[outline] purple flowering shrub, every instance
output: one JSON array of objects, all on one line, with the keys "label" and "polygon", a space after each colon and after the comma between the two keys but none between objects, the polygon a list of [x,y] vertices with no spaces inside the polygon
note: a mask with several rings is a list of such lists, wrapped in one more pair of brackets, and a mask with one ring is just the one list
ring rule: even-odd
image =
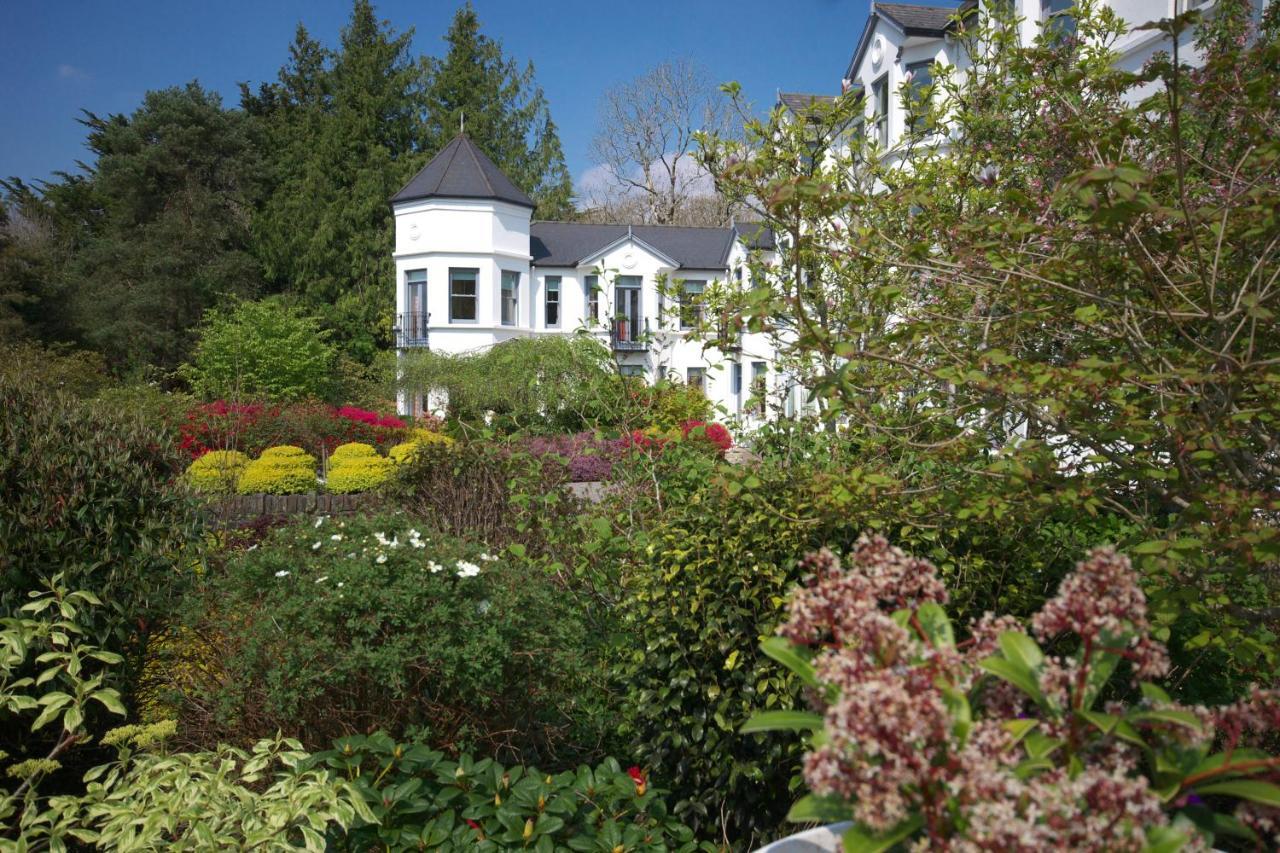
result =
[{"label": "purple flowering shrub", "polygon": [[[943,608],[948,596],[933,564],[907,555],[880,537],[861,539],[843,567],[839,558],[825,550],[805,558],[811,577],[791,600],[789,617],[763,649],[810,685],[818,713],[775,711],[756,715],[742,732],[784,729],[814,732],[802,771],[811,793],[794,806],[792,820],[853,820],[845,850],[1001,850],[1089,849],[1115,851],[1205,850],[1223,835],[1263,849],[1280,842],[1280,761],[1259,748],[1280,729],[1280,690],[1255,688],[1241,701],[1217,708],[1182,706],[1151,681],[1167,674],[1167,649],[1152,637],[1144,595],[1127,558],[1103,547],[1081,562],[1031,622],[1030,634],[1012,617],[987,614],[969,626],[968,638],[960,642]],[[1101,700],[1113,676],[1142,698],[1130,703]]]},{"label": "purple flowering shrub", "polygon": [[600,439],[592,432],[587,431],[571,435],[543,436],[532,437],[526,440],[526,450],[532,455],[539,458],[552,456],[561,458],[567,467],[569,480],[573,482],[604,481],[612,478],[615,465],[627,451],[628,445],[625,439]]}]

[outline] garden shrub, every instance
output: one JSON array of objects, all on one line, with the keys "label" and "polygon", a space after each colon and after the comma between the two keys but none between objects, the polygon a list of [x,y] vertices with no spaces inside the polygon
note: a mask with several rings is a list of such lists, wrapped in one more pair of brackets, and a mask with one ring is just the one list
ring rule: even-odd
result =
[{"label": "garden shrub", "polygon": [[210,494],[229,494],[235,491],[240,475],[250,460],[246,455],[237,451],[209,451],[191,463],[185,473],[186,480],[196,490]]},{"label": "garden shrub", "polygon": [[205,312],[204,325],[190,364],[183,365],[179,371],[197,395],[207,399],[238,395],[284,401],[328,397],[333,389],[332,369],[337,351],[325,340],[326,334],[315,320],[277,298],[269,298],[257,302],[243,301],[229,309],[211,308]]},{"label": "garden shrub", "polygon": [[382,728],[400,737],[413,732],[432,744],[479,749],[490,755],[590,757],[604,735],[603,686],[593,638],[584,631],[579,606],[552,578],[531,573],[514,555],[484,553],[478,546],[415,526],[403,513],[377,517],[305,521],[275,531],[254,550],[238,552],[210,572],[203,595],[189,607],[190,628],[217,645],[221,669],[198,690],[176,683],[166,700],[181,708],[183,729],[199,742],[236,741],[282,732],[316,748],[345,733]]},{"label": "garden shrub", "polygon": [[353,455],[349,454],[331,463],[325,485],[327,491],[336,494],[345,494],[369,491],[377,488],[389,481],[395,472],[395,463],[389,459],[375,454],[371,456]]},{"label": "garden shrub", "polygon": [[318,481],[315,469],[315,460],[299,448],[285,446],[267,449],[259,459],[251,462],[243,469],[237,484],[237,492],[241,494],[254,494],[261,493],[282,495],[306,493],[317,490]]},{"label": "garden shrub", "polygon": [[486,442],[437,443],[421,447],[408,464],[400,466],[399,477],[389,486],[391,499],[413,517],[426,518],[441,531],[481,541],[499,549],[516,542],[538,552],[552,538],[571,526],[578,513],[577,503],[560,487],[567,479],[564,464],[548,464],[524,450],[519,443]]},{"label": "garden shrub", "polygon": [[372,445],[355,442],[350,442],[339,446],[333,450],[329,457],[330,464],[349,459],[373,458],[378,456],[377,450]]},{"label": "garden shrub", "polygon": [[273,445],[288,444],[300,446],[316,456],[330,452],[339,445],[351,442],[367,443],[382,450],[406,439],[406,428],[402,421],[353,407],[336,408],[314,402],[279,405],[227,402],[222,400],[190,408],[178,428],[181,446],[195,457],[210,449],[237,449],[252,456]]},{"label": "garden shrub", "polygon": [[315,465],[316,459],[301,448],[293,445],[281,445],[264,449],[260,455],[260,459],[275,461],[288,461],[311,466]]},{"label": "garden shrub", "polygon": [[23,375],[0,370],[0,548],[0,616],[12,615],[45,580],[60,573],[68,587],[93,593],[104,602],[84,624],[96,643],[129,655],[128,671],[140,653],[138,637],[171,612],[193,561],[197,560],[201,528],[197,505],[183,488],[174,488],[185,462],[166,438],[138,422],[88,406],[64,393],[47,391],[38,373]]},{"label": "garden shrub", "polygon": [[454,761],[417,743],[398,743],[384,733],[339,738],[332,749],[315,755],[312,760],[348,782],[362,794],[378,822],[352,825],[335,843],[341,850],[391,849],[472,850],[477,848],[600,851],[656,851],[716,849],[709,844],[695,845],[692,830],[668,814],[663,793],[640,767],[625,769],[612,757],[593,767],[583,765],[572,771],[548,774],[534,767],[503,765],[488,758],[476,759],[464,754]]}]

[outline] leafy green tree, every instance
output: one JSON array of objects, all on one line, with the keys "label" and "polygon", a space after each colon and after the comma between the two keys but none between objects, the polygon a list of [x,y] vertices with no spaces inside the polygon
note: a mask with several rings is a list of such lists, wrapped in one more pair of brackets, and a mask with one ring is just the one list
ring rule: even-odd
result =
[{"label": "leafy green tree", "polygon": [[[924,117],[892,152],[851,133],[815,157],[812,124],[754,121],[750,152],[709,141],[709,151],[736,199],[754,199],[782,238],[782,264],[755,269],[758,285],[737,304],[757,328],[787,328],[779,339],[789,357],[814,369],[818,390],[863,442],[869,460],[917,457],[911,480],[890,476],[884,487],[926,497],[937,525],[1029,522],[1049,512],[1117,517],[1130,531],[1120,542],[1144,569],[1159,639],[1169,638],[1178,666],[1174,684],[1208,690],[1222,673],[1268,678],[1277,665],[1280,466],[1276,464],[1280,388],[1274,366],[1280,340],[1275,314],[1280,116],[1272,92],[1280,49],[1280,7],[1273,3],[1251,39],[1248,2],[1222,2],[1198,32],[1205,65],[1193,72],[1166,55],[1136,77],[1115,69],[1111,46],[1123,29],[1113,15],[1089,2],[1075,8],[1079,40],[1049,36],[1023,46],[1011,21],[984,15],[963,37],[974,64],[962,75],[938,68]],[[847,97],[824,117],[828,141],[860,119],[864,104]],[[1134,106],[1125,97],[1142,82],[1155,82],[1157,94]],[[949,122],[945,147],[933,129],[943,116]],[[1160,25],[1170,31],[1192,24],[1193,15]]]},{"label": "leafy green tree", "polygon": [[213,308],[206,312],[203,329],[191,363],[183,365],[180,372],[187,378],[196,394],[207,399],[253,397],[282,401],[327,397],[334,385],[333,370],[336,354],[316,320],[276,297],[259,301],[245,301],[229,309]]},{"label": "leafy green tree", "polygon": [[44,188],[43,197],[74,252],[60,265],[56,293],[67,302],[75,332],[84,342],[103,353],[118,372],[150,365],[173,368],[188,354],[192,329],[203,311],[228,294],[253,294],[261,284],[257,264],[248,251],[250,211],[257,200],[259,183],[257,150],[253,129],[243,112],[223,109],[219,97],[193,82],[184,87],[149,92],[133,115],[87,116],[81,122],[90,129],[87,144],[96,157],[84,176],[66,176]]},{"label": "leafy green tree", "polygon": [[482,34],[477,13],[469,3],[457,11],[445,40],[450,47],[444,59],[429,59],[430,79],[425,91],[426,113],[423,146],[429,152],[438,151],[457,133],[464,119],[466,132],[517,185],[529,193],[537,205],[538,218],[561,219],[572,217],[572,185],[556,129],[542,89],[536,85],[532,62],[521,70],[515,60],[505,57],[501,43]]},{"label": "leafy green tree", "polygon": [[411,32],[397,34],[384,22],[380,23],[369,0],[357,0],[337,50],[326,50],[300,26],[278,82],[264,86],[255,94],[242,90],[244,107],[263,121],[270,148],[271,193],[254,220],[255,249],[269,279],[280,288],[298,295],[308,309],[315,312],[352,357],[367,363],[378,349],[390,344],[393,229],[388,200],[422,163],[417,144],[422,103],[423,67],[409,55]]}]

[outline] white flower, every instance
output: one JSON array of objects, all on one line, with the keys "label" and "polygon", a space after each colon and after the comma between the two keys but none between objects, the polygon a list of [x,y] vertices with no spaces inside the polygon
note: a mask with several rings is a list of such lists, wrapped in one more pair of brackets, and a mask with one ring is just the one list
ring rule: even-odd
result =
[{"label": "white flower", "polygon": [[352,552],[346,555],[348,559],[355,559],[357,555],[355,552]]},{"label": "white flower", "polygon": [[247,551],[251,551],[255,550],[259,547],[257,543],[255,543],[248,548]]},{"label": "white flower", "polygon": [[316,584],[321,583],[327,580],[328,580],[328,576],[322,576],[318,578],[317,578],[315,582]]},{"label": "white flower", "polygon": [[428,561],[427,568],[433,573],[437,573],[443,570],[443,566],[433,561]]},{"label": "white flower", "polygon": [[486,562],[491,561],[496,561],[498,558],[494,556],[487,553],[483,553],[479,555],[479,559]]},{"label": "white flower", "polygon": [[321,546],[322,545],[321,541],[317,540],[312,546],[312,550],[318,550]]},{"label": "white flower", "polygon": [[387,561],[387,556],[384,554],[379,554],[376,559],[375,562],[379,564],[385,564]]},{"label": "white flower", "polygon": [[319,528],[323,524],[325,516],[321,516],[316,519],[314,526],[315,528]]},{"label": "white flower", "polygon": [[379,531],[374,533],[374,537],[377,542],[381,545],[386,546],[390,544],[389,541],[383,533]]},{"label": "white flower", "polygon": [[339,542],[343,540],[343,534],[333,534],[330,539],[335,542]]},{"label": "white flower", "polygon": [[465,561],[459,561],[457,564],[457,576],[462,578],[473,577],[480,573],[480,567],[476,564]]},{"label": "white flower", "polygon": [[280,578],[288,577],[291,573],[287,570],[280,570],[275,573],[275,577]]},{"label": "white flower", "polygon": [[393,537],[390,542],[384,544],[391,548],[395,548],[399,546],[398,537]]},{"label": "white flower", "polygon": [[337,588],[341,588],[344,586],[344,582],[340,581],[336,584]]}]

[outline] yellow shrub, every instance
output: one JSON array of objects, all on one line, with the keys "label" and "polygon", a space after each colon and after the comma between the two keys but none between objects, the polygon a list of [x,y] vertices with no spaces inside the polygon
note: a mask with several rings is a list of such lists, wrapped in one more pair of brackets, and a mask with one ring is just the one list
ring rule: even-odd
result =
[{"label": "yellow shrub", "polygon": [[314,468],[317,460],[300,447],[289,445],[270,447],[260,453],[260,459],[271,460],[295,460]]},{"label": "yellow shrub", "polygon": [[376,455],[372,457],[347,457],[330,468],[326,485],[327,491],[337,494],[344,494],[368,491],[382,485],[390,479],[394,471],[394,463],[389,459]]},{"label": "yellow shrub", "polygon": [[434,444],[442,444],[449,447],[455,443],[454,439],[441,433],[425,429],[414,429],[411,434],[411,438],[409,443],[416,443],[425,445]]},{"label": "yellow shrub", "polygon": [[210,451],[193,461],[186,471],[185,476],[189,484],[199,491],[212,494],[227,494],[234,491],[242,471],[249,463],[249,457],[238,451]]},{"label": "yellow shrub", "polygon": [[242,494],[266,493],[271,494],[295,494],[313,491],[318,487],[313,459],[305,454],[301,457],[269,458],[264,451],[263,456],[249,464],[242,472],[236,490]]},{"label": "yellow shrub", "polygon": [[404,464],[411,461],[418,453],[421,449],[423,445],[415,441],[411,441],[398,444],[390,448],[388,455],[393,462],[399,464]]},{"label": "yellow shrub", "polygon": [[372,445],[355,442],[350,442],[337,446],[329,457],[330,464],[338,463],[343,460],[357,458],[370,458],[378,456],[378,452]]}]

